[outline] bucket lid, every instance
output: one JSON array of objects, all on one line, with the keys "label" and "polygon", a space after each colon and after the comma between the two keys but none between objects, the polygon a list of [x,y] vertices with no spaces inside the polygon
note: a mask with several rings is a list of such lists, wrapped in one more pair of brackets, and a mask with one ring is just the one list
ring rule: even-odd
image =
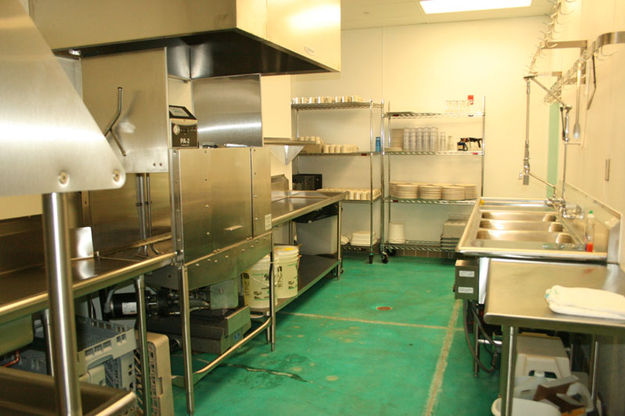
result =
[{"label": "bucket lid", "polygon": [[276,256],[283,257],[297,256],[299,253],[299,247],[297,246],[280,246],[275,248],[274,249],[274,253]]}]

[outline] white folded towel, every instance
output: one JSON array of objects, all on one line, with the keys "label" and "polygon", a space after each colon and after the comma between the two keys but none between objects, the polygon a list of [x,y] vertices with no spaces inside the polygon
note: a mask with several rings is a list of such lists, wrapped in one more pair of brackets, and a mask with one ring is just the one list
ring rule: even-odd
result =
[{"label": "white folded towel", "polygon": [[546,290],[545,297],[550,309],[554,312],[564,314],[622,320],[625,319],[625,296],[605,290],[574,287],[566,287],[556,285]]}]

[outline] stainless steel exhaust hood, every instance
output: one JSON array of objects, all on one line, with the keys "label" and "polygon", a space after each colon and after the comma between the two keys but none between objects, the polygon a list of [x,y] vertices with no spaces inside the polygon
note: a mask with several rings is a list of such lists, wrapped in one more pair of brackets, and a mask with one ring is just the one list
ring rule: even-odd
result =
[{"label": "stainless steel exhaust hood", "polygon": [[125,174],[122,165],[115,156],[94,120],[30,18],[17,0],[2,1],[0,9],[0,94],[2,101],[0,110],[0,195],[41,194],[87,190],[118,188],[124,184]]},{"label": "stainless steel exhaust hood", "polygon": [[318,0],[313,2],[305,0],[146,0],[115,0],[88,2],[81,0],[31,0],[33,19],[55,53],[69,52],[87,56],[166,47],[169,51],[178,50],[175,59],[180,69],[176,72],[170,56],[169,72],[185,78],[196,78],[257,73],[264,74],[308,73],[340,70],[340,0]]}]

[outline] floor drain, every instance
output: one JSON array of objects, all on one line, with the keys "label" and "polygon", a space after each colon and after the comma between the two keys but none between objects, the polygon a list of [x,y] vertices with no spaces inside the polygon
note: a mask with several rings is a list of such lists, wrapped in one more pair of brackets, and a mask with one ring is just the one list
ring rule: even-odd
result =
[{"label": "floor drain", "polygon": [[378,306],[376,309],[380,311],[388,311],[392,309],[392,307],[388,306]]}]

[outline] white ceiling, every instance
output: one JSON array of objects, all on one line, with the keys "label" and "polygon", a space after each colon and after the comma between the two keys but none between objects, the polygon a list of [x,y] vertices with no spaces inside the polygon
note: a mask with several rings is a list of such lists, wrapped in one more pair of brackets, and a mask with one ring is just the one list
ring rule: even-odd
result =
[{"label": "white ceiling", "polygon": [[417,0],[342,0],[341,10],[342,18],[342,29],[352,29],[434,23],[490,19],[499,18],[547,15],[552,11],[553,4],[552,0],[532,0],[532,6],[521,8],[455,13],[447,13],[431,15],[426,15],[423,11]]}]

